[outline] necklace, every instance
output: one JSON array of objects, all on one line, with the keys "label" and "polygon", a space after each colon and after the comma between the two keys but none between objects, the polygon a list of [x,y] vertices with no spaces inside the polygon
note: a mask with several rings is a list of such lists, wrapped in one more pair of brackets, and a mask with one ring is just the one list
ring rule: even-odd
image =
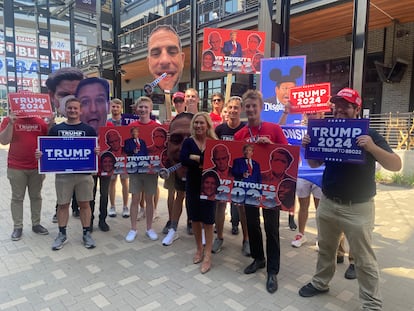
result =
[{"label": "necklace", "polygon": [[248,126],[249,134],[250,134],[250,138],[252,142],[257,142],[258,138],[259,139],[261,127],[262,125],[262,123],[260,122],[258,127],[258,131],[255,137],[253,134],[250,126]]}]

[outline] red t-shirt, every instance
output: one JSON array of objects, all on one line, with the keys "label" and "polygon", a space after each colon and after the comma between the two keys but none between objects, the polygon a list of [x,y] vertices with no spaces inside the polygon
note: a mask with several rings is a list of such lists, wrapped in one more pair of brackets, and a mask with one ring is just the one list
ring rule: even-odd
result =
[{"label": "red t-shirt", "polygon": [[223,121],[220,115],[213,112],[211,112],[210,115],[210,117],[213,123],[214,128],[221,124]]},{"label": "red t-shirt", "polygon": [[250,127],[247,125],[234,134],[234,141],[240,141],[242,140],[250,142],[254,142],[260,137],[268,137],[273,143],[280,144],[288,144],[287,140],[280,126],[276,124],[268,122],[261,122],[260,126]]},{"label": "red t-shirt", "polygon": [[[48,132],[48,127],[44,120],[36,117],[30,118],[18,118],[13,125],[13,136],[10,145],[8,155],[8,167],[14,169],[27,169],[29,170],[38,168],[38,162],[35,157],[35,152],[38,146],[37,141],[37,136],[46,136]],[[0,130],[3,131],[7,126],[9,122],[9,118],[5,118],[1,124]]]},{"label": "red t-shirt", "polygon": [[148,123],[142,123],[138,120],[133,122],[128,125],[129,126],[131,127],[136,126],[154,125],[158,125],[160,123],[158,123],[154,120],[151,119]]}]

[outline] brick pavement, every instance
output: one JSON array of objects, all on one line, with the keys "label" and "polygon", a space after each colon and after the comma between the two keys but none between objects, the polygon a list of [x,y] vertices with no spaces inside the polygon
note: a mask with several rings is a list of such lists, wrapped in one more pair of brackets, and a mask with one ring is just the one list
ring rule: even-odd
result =
[{"label": "brick pavement", "polygon": [[[31,231],[29,200],[25,199],[24,230],[22,241],[11,242],[12,223],[9,209],[10,199],[10,188],[6,175],[6,160],[7,152],[3,146],[0,150],[0,199],[0,310],[210,310],[281,310],[285,311],[310,310],[327,310],[334,311],[359,309],[357,281],[343,278],[348,263],[339,265],[328,294],[306,299],[297,294],[298,288],[310,280],[315,268],[316,254],[314,244],[316,231],[314,218],[315,214],[312,208],[307,229],[308,243],[298,249],[291,248],[290,243],[295,234],[287,228],[287,213],[281,214],[281,270],[278,277],[279,290],[273,295],[267,293],[265,287],[266,274],[265,269],[253,275],[244,275],[243,270],[252,260],[241,255],[241,235],[231,236],[229,221],[225,225],[225,240],[222,252],[213,256],[213,266],[211,271],[204,275],[200,274],[198,265],[191,264],[194,247],[193,237],[185,233],[185,211],[178,231],[181,238],[167,248],[161,244],[162,235],[161,231],[166,221],[166,192],[162,191],[159,206],[160,220],[154,223],[154,228],[160,235],[160,240],[153,242],[146,238],[144,233],[145,222],[139,221],[137,241],[128,244],[123,239],[129,228],[129,220],[119,217],[107,219],[111,230],[105,233],[96,228],[93,234],[98,246],[91,250],[85,249],[81,242],[81,227],[78,219],[70,217],[68,229],[69,241],[62,250],[54,252],[50,248],[58,227],[50,221],[55,206],[54,175],[48,175],[44,183],[42,222],[50,231],[49,236],[38,236]],[[381,270],[382,293],[384,298],[384,310],[414,310],[414,242],[413,238],[414,216],[412,210],[414,190],[379,185],[374,242]],[[118,197],[118,212],[122,200]]]}]

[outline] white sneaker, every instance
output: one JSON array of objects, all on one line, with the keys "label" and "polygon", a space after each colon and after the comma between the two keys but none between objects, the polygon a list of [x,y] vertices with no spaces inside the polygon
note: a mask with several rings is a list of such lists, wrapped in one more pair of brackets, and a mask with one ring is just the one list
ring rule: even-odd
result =
[{"label": "white sneaker", "polygon": [[319,252],[319,247],[318,240],[316,240],[315,244],[315,248],[316,252]]},{"label": "white sneaker", "polygon": [[146,235],[150,240],[154,241],[158,240],[158,236],[154,230],[152,229],[150,229],[146,231]]},{"label": "white sneaker", "polygon": [[113,207],[110,207],[108,214],[109,217],[116,217],[117,215],[116,211],[115,206],[111,206]]},{"label": "white sneaker", "polygon": [[125,239],[128,242],[133,242],[135,239],[137,235],[137,230],[130,230],[126,236]]},{"label": "white sneaker", "polygon": [[140,209],[138,212],[137,219],[139,221],[145,218],[145,209],[141,208]]},{"label": "white sneaker", "polygon": [[127,218],[131,215],[130,214],[129,210],[127,206],[126,206],[124,207],[123,208],[122,216],[123,218]]},{"label": "white sneaker", "polygon": [[302,246],[302,244],[304,244],[307,240],[306,236],[299,233],[299,234],[296,235],[294,240],[291,243],[292,247],[294,247],[298,248]]},{"label": "white sneaker", "polygon": [[171,227],[168,231],[168,233],[163,240],[162,243],[164,246],[168,246],[172,244],[173,242],[179,238],[179,237],[176,231],[172,228]]}]

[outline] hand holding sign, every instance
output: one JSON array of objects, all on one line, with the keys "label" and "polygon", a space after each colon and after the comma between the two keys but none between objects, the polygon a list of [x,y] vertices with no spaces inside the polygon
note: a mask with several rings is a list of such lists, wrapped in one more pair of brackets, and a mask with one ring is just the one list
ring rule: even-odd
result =
[{"label": "hand holding sign", "polygon": [[[328,161],[346,162],[361,163],[365,161],[365,156],[363,150],[361,150],[361,144],[370,146],[368,141],[365,137],[368,132],[369,119],[326,119],[324,120],[309,120],[308,127],[308,132],[310,139],[310,143],[306,145],[306,151],[305,155],[307,159],[314,159]],[[305,136],[303,142],[305,144]]]},{"label": "hand holding sign", "polygon": [[328,104],[330,97],[330,83],[323,83],[321,84],[316,84],[306,85],[299,87],[295,87],[290,89],[289,100],[291,104],[291,113],[304,113],[327,112],[331,110]]},{"label": "hand holding sign", "polygon": [[40,117],[42,118],[49,117],[52,115],[52,111],[49,94],[40,94],[28,92],[22,92],[20,93],[9,93],[8,96],[11,111],[18,117],[26,118],[29,117]]}]

